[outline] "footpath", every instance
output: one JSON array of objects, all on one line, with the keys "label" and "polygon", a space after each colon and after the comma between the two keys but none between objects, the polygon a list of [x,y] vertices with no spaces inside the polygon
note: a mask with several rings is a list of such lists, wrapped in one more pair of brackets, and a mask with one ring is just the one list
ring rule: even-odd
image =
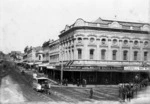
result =
[{"label": "footpath", "polygon": [[[72,85],[74,84],[69,84],[66,86],[62,85],[56,81],[49,78],[47,76],[42,73],[37,73],[36,71],[36,73],[38,76],[42,76],[47,77],[50,82],[51,82],[53,87],[72,87],[85,88],[85,87],[80,86],[78,87],[76,84]],[[86,89],[87,88],[100,87],[118,87],[118,85],[86,85]],[[20,73],[23,69],[27,75],[30,75],[30,77],[34,77],[33,76],[34,71],[32,70],[27,70],[22,67],[19,67]]]}]

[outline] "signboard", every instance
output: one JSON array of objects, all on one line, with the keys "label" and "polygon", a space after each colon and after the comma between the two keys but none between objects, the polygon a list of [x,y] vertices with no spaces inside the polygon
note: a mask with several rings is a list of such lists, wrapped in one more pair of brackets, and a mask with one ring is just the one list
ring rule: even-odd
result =
[{"label": "signboard", "polygon": [[129,67],[124,67],[124,70],[137,71],[139,71],[150,70],[150,67],[139,67],[127,66]]}]

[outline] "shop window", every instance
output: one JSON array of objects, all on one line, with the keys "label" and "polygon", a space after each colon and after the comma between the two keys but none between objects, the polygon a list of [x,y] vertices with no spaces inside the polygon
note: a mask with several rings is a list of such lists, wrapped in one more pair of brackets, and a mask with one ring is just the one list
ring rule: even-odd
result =
[{"label": "shop window", "polygon": [[123,51],[123,60],[128,60],[128,51]]},{"label": "shop window", "polygon": [[78,59],[82,59],[82,49],[78,49]]},{"label": "shop window", "polygon": [[90,52],[90,59],[94,59],[94,49],[91,49]]},{"label": "shop window", "polygon": [[138,54],[138,52],[136,51],[134,51],[134,60],[137,60]]},{"label": "shop window", "polygon": [[105,60],[106,54],[106,50],[101,50],[101,59],[104,60]]},{"label": "shop window", "polygon": [[147,61],[148,56],[148,52],[144,52],[144,61]]},{"label": "shop window", "polygon": [[102,41],[101,39],[102,45],[106,44],[106,39],[102,39]]},{"label": "shop window", "polygon": [[117,59],[117,50],[113,50],[112,55],[112,59],[115,60]]}]

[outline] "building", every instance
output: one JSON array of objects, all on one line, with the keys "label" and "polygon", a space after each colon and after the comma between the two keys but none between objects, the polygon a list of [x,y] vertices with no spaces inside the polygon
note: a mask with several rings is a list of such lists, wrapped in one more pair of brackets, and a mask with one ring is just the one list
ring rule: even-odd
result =
[{"label": "building", "polygon": [[27,62],[33,63],[44,60],[41,58],[44,58],[40,55],[39,54],[41,53],[42,49],[43,48],[39,46],[37,47],[32,47],[28,48],[26,52],[24,53],[23,60]]},{"label": "building", "polygon": [[104,20],[99,17],[96,21],[92,22],[88,22],[82,19],[77,19],[75,23],[70,26],[66,25],[65,29],[61,33],[59,36],[59,50],[60,48],[59,57],[59,64],[56,69],[59,71],[58,76],[60,76],[61,71],[60,71],[62,62],[63,64],[63,77],[68,79],[70,83],[75,79],[86,79],[89,84],[95,83],[100,84],[107,84],[105,83],[116,84],[122,82],[126,82],[133,81],[135,75],[140,74],[142,78],[148,77],[147,73],[146,73],[149,67],[142,67],[144,62],[148,66],[150,62],[150,24],[146,23],[141,23],[129,22],[110,20]]}]

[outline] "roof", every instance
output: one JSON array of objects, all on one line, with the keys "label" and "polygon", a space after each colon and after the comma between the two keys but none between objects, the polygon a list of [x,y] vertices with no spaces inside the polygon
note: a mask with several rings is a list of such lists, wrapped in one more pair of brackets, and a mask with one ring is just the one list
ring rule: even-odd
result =
[{"label": "roof", "polygon": [[142,23],[134,22],[122,21],[110,20],[106,20],[99,18],[93,22],[88,22],[84,20],[81,18],[80,18],[76,20],[75,23],[69,26],[70,25],[66,25],[64,30],[62,30],[60,35],[58,36],[60,36],[64,33],[65,33],[73,28],[80,27],[84,28],[85,26],[86,28],[89,27],[100,28],[104,28],[110,30],[108,29],[113,29],[114,32],[115,28],[117,30],[127,30],[131,32],[131,31],[146,32],[150,32],[150,24],[148,23]]}]

